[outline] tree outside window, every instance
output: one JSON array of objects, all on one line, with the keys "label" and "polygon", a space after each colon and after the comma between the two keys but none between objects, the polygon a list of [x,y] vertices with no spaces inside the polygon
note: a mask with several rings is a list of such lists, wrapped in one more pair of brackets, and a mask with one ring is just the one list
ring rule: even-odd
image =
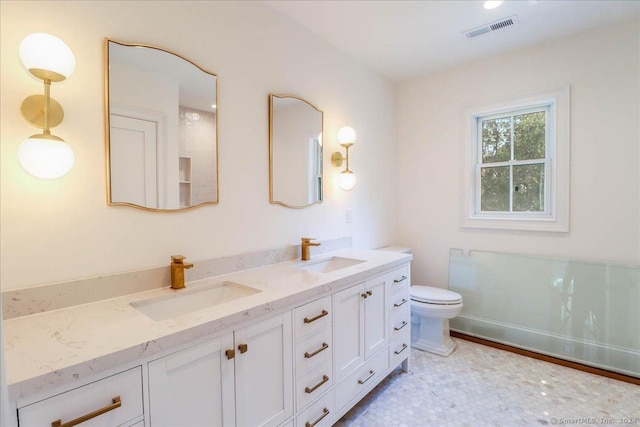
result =
[{"label": "tree outside window", "polygon": [[478,170],[480,186],[480,212],[544,212],[546,203],[545,182],[547,159],[547,108],[536,111],[517,112],[495,116],[478,118],[479,131]]}]

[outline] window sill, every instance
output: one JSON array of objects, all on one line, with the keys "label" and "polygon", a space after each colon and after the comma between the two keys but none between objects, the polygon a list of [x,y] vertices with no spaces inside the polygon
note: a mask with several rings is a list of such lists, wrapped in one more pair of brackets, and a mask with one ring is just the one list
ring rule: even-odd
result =
[{"label": "window sill", "polygon": [[564,232],[569,232],[569,226],[568,221],[561,221],[551,218],[547,219],[539,218],[535,219],[527,218],[511,218],[499,217],[489,218],[481,218],[469,217],[462,220],[461,228],[480,229],[512,230],[519,231]]}]

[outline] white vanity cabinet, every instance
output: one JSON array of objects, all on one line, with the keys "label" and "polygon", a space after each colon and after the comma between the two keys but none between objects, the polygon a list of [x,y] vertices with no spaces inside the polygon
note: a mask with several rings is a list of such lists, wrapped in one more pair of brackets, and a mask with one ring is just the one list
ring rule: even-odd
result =
[{"label": "white vanity cabinet", "polygon": [[294,333],[296,341],[294,346],[296,403],[297,419],[297,426],[308,426],[320,427],[328,424],[335,413],[333,392],[331,389],[334,383],[333,366],[333,335],[332,320],[333,316],[332,299],[330,295],[296,308],[294,312]]},{"label": "white vanity cabinet", "polygon": [[255,323],[219,337],[164,357],[149,363],[149,394],[151,426],[181,427],[222,426],[277,426],[293,414],[293,382],[291,310],[280,315]]},{"label": "white vanity cabinet", "polygon": [[[334,310],[334,322],[337,327],[334,330],[334,366],[336,374],[335,403],[340,415],[347,411],[356,402],[355,398],[369,391],[399,364],[403,363],[404,371],[408,369],[409,346],[402,348],[410,328],[408,305],[409,282],[408,277],[408,264],[334,294],[333,298]],[[392,320],[403,326],[400,334],[391,326]],[[408,300],[402,304],[400,299],[406,295]],[[389,337],[393,337],[392,346]]]},{"label": "white vanity cabinet", "polygon": [[229,349],[233,349],[233,333],[228,333],[222,336],[153,361],[148,364],[149,379],[150,418],[152,427],[192,426],[197,427],[204,425],[219,426],[234,426],[235,420],[234,360],[228,358],[225,352]]},{"label": "white vanity cabinet", "polygon": [[335,328],[334,333],[334,340],[336,348],[334,352],[334,369],[337,383],[342,380],[356,367],[360,365],[364,362],[364,338],[363,334],[364,328],[364,283],[363,283],[333,294],[334,323],[340,326]]},{"label": "white vanity cabinet", "polygon": [[[91,377],[82,378],[77,383],[46,390],[12,401],[11,427],[80,425],[90,427],[234,427],[329,427],[334,423],[400,364],[405,371],[409,369],[410,337],[409,263],[404,261],[384,270],[377,266],[375,272],[359,271],[335,280],[327,276],[325,290],[289,295],[290,302],[277,305],[277,311],[256,320],[252,315],[266,312],[256,310],[244,321],[233,326],[228,318],[221,317],[218,324],[201,325],[215,331],[192,342],[182,335],[187,329],[176,333],[172,342],[183,342],[182,346],[134,359]],[[260,310],[272,310],[267,304],[262,304]]]},{"label": "white vanity cabinet", "polygon": [[77,425],[81,423],[83,427],[100,427],[131,426],[141,421],[143,417],[142,376],[142,371],[140,366],[90,383],[18,408],[19,427],[37,427],[48,426],[57,427]]},{"label": "white vanity cabinet", "polygon": [[334,322],[337,326],[334,331],[335,348],[334,359],[336,378],[338,382],[345,378],[367,359],[388,344],[388,335],[386,301],[386,289],[387,275],[382,275],[336,293],[333,298],[334,310]]},{"label": "white vanity cabinet", "polygon": [[388,311],[386,310],[387,298],[386,290],[389,282],[389,275],[382,275],[366,281],[365,283],[364,314],[364,329],[365,337],[364,341],[365,347],[365,359],[368,359],[381,350],[389,343],[388,326]]},{"label": "white vanity cabinet", "polygon": [[400,362],[404,363],[402,367],[405,372],[409,372],[410,362],[408,355],[411,347],[410,296],[410,289],[409,268],[406,266],[390,272],[388,293],[389,333],[390,340],[389,351],[389,363],[390,367],[396,367]]},{"label": "white vanity cabinet", "polygon": [[292,341],[291,310],[282,314],[235,331],[235,340],[236,426],[277,426],[293,414],[293,364],[292,360],[293,346]]}]

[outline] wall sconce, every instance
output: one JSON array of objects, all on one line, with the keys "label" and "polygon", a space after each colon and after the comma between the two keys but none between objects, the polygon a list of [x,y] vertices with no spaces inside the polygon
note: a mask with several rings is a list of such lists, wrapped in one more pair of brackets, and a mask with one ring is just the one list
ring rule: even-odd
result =
[{"label": "wall sconce", "polygon": [[350,127],[343,127],[338,131],[337,140],[346,150],[346,155],[344,156],[339,152],[332,153],[331,160],[333,166],[338,167],[342,166],[343,161],[346,160],[346,166],[345,170],[341,172],[338,178],[338,184],[341,189],[347,191],[353,189],[356,184],[356,176],[349,168],[349,147],[355,143],[357,134],[354,129]]},{"label": "wall sconce", "polygon": [[62,82],[71,75],[75,68],[75,60],[71,49],[61,40],[51,35],[43,33],[36,33],[28,36],[21,42],[19,49],[20,58],[23,65],[28,72],[38,79],[44,81],[44,95],[31,95],[24,100],[20,108],[23,116],[30,124],[43,130],[42,134],[32,135],[21,143],[18,150],[18,157],[20,165],[30,174],[39,178],[52,179],[65,175],[72,167],[74,163],[74,153],[70,146],[62,139],[52,134],[50,129],[60,124],[65,116],[61,105],[50,97],[50,87],[52,82]]}]

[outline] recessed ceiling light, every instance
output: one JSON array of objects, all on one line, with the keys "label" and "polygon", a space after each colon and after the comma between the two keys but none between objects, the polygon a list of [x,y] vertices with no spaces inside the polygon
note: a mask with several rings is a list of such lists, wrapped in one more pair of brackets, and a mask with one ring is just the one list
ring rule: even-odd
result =
[{"label": "recessed ceiling light", "polygon": [[216,109],[217,107],[217,105],[216,104],[212,104],[211,107],[212,109]]},{"label": "recessed ceiling light", "polygon": [[501,5],[504,1],[500,0],[489,0],[484,2],[484,8],[488,10],[496,8]]}]

